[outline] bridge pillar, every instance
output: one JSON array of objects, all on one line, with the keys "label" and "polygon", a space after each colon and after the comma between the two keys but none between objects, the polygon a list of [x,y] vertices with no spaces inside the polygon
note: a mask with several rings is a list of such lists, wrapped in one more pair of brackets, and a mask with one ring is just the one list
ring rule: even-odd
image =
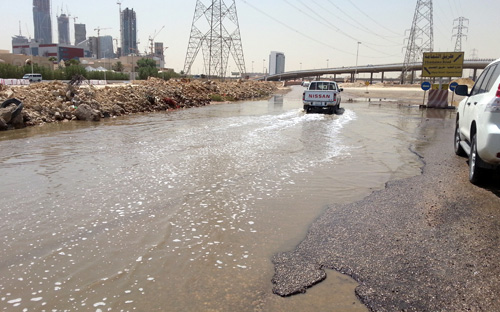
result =
[{"label": "bridge pillar", "polygon": [[354,81],[355,77],[354,79],[354,73],[351,73],[351,83],[352,83],[356,82]]},{"label": "bridge pillar", "polygon": [[382,70],[381,75],[381,83],[385,82],[384,81],[384,73]]},{"label": "bridge pillar", "polygon": [[474,69],[473,74],[473,80],[476,81],[477,75],[477,69]]},{"label": "bridge pillar", "polygon": [[373,72],[371,72],[370,77],[370,84],[373,84]]}]

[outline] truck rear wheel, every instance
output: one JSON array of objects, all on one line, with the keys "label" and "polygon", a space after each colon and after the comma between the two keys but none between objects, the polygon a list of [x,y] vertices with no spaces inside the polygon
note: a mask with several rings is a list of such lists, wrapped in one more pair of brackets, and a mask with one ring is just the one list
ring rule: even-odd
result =
[{"label": "truck rear wheel", "polygon": [[333,106],[329,107],[328,114],[336,114],[337,112],[338,105]]}]

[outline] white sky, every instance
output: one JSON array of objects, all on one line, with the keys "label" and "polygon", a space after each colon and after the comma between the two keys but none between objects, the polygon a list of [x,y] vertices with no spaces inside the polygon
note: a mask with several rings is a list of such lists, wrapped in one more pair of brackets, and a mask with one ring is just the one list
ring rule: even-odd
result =
[{"label": "white sky", "polygon": [[[404,58],[405,30],[410,30],[417,0],[236,0],[237,9],[247,71],[262,72],[265,66],[267,70],[270,51],[284,52],[286,57],[286,71],[331,67],[354,66],[356,62],[357,42],[361,42],[359,48],[358,65],[402,63]],[[500,17],[500,0],[434,0],[434,51],[454,51],[456,38],[452,39],[454,20],[461,16],[469,19],[467,37],[463,42],[466,59],[472,57],[473,49],[479,58],[500,58]],[[178,72],[183,69],[195,7],[196,0],[122,0],[122,8],[133,8],[137,15],[139,46],[142,52],[147,48],[148,38],[165,26],[154,40],[165,43],[166,67],[174,68]],[[55,16],[60,14],[62,7],[64,12],[78,17],[77,23],[86,23],[87,36],[97,36],[96,27],[111,29],[101,31],[101,35],[109,35],[119,39],[119,10],[116,0],[52,0],[52,17],[53,37],[57,41],[57,25]],[[0,0],[0,10],[2,17],[0,36],[0,49],[11,50],[11,36],[19,34],[19,21],[23,36],[34,36],[33,23],[32,0]],[[193,74],[202,73],[203,67],[201,51],[192,69]],[[73,19],[71,19],[71,41],[74,41]],[[236,66],[230,57],[230,69],[235,70]],[[207,6],[211,0],[202,0]],[[228,6],[233,2],[225,0]]]}]

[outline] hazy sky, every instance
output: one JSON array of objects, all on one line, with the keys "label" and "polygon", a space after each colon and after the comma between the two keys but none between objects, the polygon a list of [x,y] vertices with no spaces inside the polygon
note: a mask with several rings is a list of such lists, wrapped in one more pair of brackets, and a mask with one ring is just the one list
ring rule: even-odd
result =
[{"label": "hazy sky", "polygon": [[[404,60],[405,39],[412,24],[417,0],[236,0],[237,10],[247,71],[262,72],[265,66],[267,70],[270,51],[284,52],[286,57],[286,71],[330,67],[355,66],[358,42],[362,42],[359,47],[358,65],[400,63]],[[435,0],[433,9],[434,21],[434,51],[454,51],[456,38],[452,38],[454,26],[459,26],[454,20],[464,16],[468,21],[467,38],[463,40],[463,49],[469,59],[474,53],[481,58],[500,58],[500,17],[500,0]],[[129,7],[136,11],[140,50],[145,51],[149,38],[163,27],[154,40],[164,42],[167,67],[173,68],[178,72],[183,69],[195,7],[197,0],[122,0],[122,9]],[[53,38],[57,40],[57,25],[55,17],[62,12],[71,14],[71,40],[74,41],[73,17],[78,17],[77,22],[86,24],[87,36],[97,36],[96,27],[111,29],[101,31],[101,35],[110,35],[119,39],[119,8],[115,0],[52,0],[52,18]],[[0,49],[11,50],[11,36],[19,34],[19,21],[23,36],[34,36],[33,23],[32,0],[0,0],[0,11],[2,15],[2,28],[0,34]],[[200,73],[203,69],[202,56],[200,52],[191,73]],[[230,56],[230,67],[234,71],[236,67]],[[211,0],[202,0],[207,6]],[[224,0],[228,6],[233,0]]]}]

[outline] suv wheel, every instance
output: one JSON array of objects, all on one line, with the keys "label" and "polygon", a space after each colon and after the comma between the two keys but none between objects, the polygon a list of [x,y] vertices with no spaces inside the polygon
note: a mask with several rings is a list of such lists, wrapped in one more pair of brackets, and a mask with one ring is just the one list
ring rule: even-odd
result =
[{"label": "suv wheel", "polygon": [[471,151],[469,157],[469,181],[474,184],[478,184],[480,182],[483,171],[483,169],[478,166],[481,160],[478,154],[477,153],[477,138],[476,134],[474,134],[471,141]]},{"label": "suv wheel", "polygon": [[457,118],[454,138],[454,150],[456,155],[464,157],[466,154],[464,150],[461,146],[460,144],[461,140],[460,136],[459,123]]}]

